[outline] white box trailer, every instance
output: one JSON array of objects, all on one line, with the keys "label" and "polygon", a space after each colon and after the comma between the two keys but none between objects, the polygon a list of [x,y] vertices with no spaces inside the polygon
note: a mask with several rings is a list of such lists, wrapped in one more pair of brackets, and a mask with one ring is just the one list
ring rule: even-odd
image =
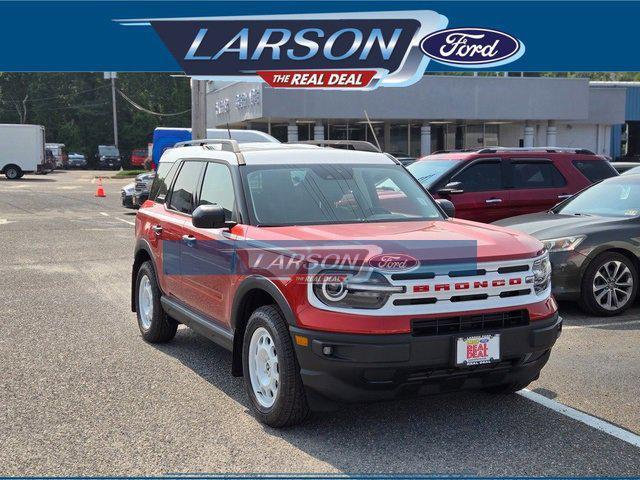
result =
[{"label": "white box trailer", "polygon": [[0,124],[0,173],[3,173],[9,179],[17,179],[22,177],[26,173],[45,172],[45,130],[43,126],[37,125],[11,124]]}]

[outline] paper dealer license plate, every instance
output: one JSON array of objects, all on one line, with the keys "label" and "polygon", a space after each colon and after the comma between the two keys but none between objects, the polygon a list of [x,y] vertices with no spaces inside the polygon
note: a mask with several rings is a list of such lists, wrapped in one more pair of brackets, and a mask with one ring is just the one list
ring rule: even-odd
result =
[{"label": "paper dealer license plate", "polygon": [[456,365],[476,365],[500,361],[500,334],[494,335],[483,335],[468,337],[462,337],[457,339],[456,346]]}]

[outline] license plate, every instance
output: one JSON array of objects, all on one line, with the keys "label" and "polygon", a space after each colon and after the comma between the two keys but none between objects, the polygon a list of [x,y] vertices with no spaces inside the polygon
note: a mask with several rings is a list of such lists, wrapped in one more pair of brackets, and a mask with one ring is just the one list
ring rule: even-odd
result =
[{"label": "license plate", "polygon": [[494,335],[483,335],[468,337],[462,337],[457,339],[456,346],[456,365],[476,365],[500,361],[500,334]]}]

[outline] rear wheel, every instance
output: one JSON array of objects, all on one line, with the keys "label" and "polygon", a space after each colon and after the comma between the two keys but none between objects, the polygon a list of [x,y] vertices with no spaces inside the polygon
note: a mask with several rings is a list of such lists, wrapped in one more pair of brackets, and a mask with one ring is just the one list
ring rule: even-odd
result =
[{"label": "rear wheel", "polygon": [[309,409],[299,372],[299,368],[286,323],[280,311],[274,306],[269,305],[261,307],[254,311],[248,322],[243,341],[243,367],[245,388],[260,421],[273,427],[283,427],[298,424],[307,416]]},{"label": "rear wheel", "polygon": [[161,295],[151,261],[146,261],[141,266],[137,273],[135,299],[136,297],[136,309],[139,329],[144,340],[151,343],[162,343],[173,339],[176,333],[178,324],[175,320],[166,315],[162,307],[160,300]]},{"label": "rear wheel", "polygon": [[614,252],[605,252],[594,259],[587,268],[582,281],[580,305],[583,310],[594,315],[609,316],[620,314],[632,305],[637,293],[638,275],[635,265],[627,256]]},{"label": "rear wheel", "polygon": [[4,172],[7,179],[12,180],[18,179],[22,176],[22,172],[20,168],[18,166],[14,165],[10,165],[6,167]]}]

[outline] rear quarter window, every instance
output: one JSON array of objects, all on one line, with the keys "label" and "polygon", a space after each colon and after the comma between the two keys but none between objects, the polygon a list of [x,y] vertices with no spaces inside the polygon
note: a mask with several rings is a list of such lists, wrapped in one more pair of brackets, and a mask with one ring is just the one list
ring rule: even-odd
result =
[{"label": "rear quarter window", "polygon": [[611,177],[619,175],[611,164],[608,161],[600,159],[598,160],[594,159],[592,160],[574,160],[573,164],[587,179],[593,183]]}]

